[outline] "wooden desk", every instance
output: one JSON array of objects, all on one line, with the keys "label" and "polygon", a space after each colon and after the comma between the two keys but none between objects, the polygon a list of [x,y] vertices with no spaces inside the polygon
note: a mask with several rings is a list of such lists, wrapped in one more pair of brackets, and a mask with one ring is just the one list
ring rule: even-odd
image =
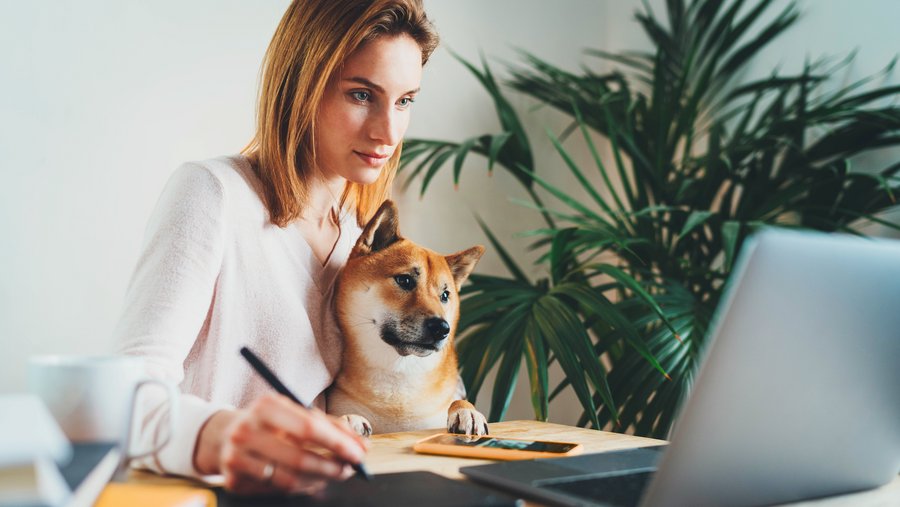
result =
[{"label": "wooden desk", "polygon": [[[411,448],[414,442],[443,430],[425,430],[421,431],[376,435],[371,438],[371,446],[366,463],[368,470],[374,474],[418,470],[428,470],[452,478],[463,478],[458,469],[463,466],[492,463],[488,460],[417,454]],[[587,453],[657,445],[666,442],[659,440],[534,421],[509,421],[490,424],[491,435],[516,438],[581,442]],[[892,482],[878,489],[814,501],[808,501],[790,504],[795,507],[805,506],[828,507],[861,507],[865,506],[892,507],[900,506],[900,476]]]},{"label": "wooden desk", "polygon": [[[419,454],[412,450],[413,442],[444,430],[437,429],[377,435],[371,437],[371,447],[365,463],[368,469],[373,474],[419,470],[426,470],[457,479],[464,477],[458,471],[460,467],[493,462],[488,460]],[[508,421],[490,424],[491,435],[506,437],[581,442],[587,453],[657,445],[665,441],[535,421]],[[789,504],[794,507],[808,506],[825,507],[867,507],[900,507],[900,476],[892,482],[878,489],[819,500]],[[160,477],[150,473],[131,471],[128,481],[148,483],[176,483],[185,481]],[[529,502],[528,506],[537,505]]]},{"label": "wooden desk", "polygon": [[[374,474],[418,470],[428,470],[452,478],[463,478],[458,469],[463,466],[493,463],[495,461],[489,460],[420,454],[413,451],[411,446],[417,441],[443,430],[424,430],[420,431],[375,435],[371,437],[371,447],[366,462],[367,469]],[[497,436],[526,439],[561,441],[568,441],[582,443],[585,453],[597,452],[663,444],[665,441],[586,429],[550,423],[523,420],[494,423],[490,425],[491,434]]]}]

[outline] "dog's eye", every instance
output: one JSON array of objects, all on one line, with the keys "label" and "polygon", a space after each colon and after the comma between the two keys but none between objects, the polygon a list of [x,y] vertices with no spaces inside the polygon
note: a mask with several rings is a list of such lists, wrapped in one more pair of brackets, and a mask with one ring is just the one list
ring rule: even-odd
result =
[{"label": "dog's eye", "polygon": [[440,299],[442,303],[447,303],[449,300],[450,295],[449,291],[446,290],[441,294]]},{"label": "dog's eye", "polygon": [[401,289],[409,291],[415,287],[415,280],[411,276],[404,274],[396,275],[394,278],[395,281]]}]

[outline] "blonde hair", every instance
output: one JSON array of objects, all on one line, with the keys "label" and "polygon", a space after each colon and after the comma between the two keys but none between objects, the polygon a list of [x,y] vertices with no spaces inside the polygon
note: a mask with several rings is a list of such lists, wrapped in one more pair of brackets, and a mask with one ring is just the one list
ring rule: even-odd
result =
[{"label": "blonde hair", "polygon": [[[249,158],[263,186],[263,198],[273,223],[283,227],[301,216],[308,199],[309,182],[316,169],[315,139],[317,114],[329,80],[347,58],[364,43],[380,36],[410,35],[421,48],[423,66],[438,44],[438,35],[426,16],[421,0],[294,0],[288,8],[276,30],[264,57],[257,112],[257,131],[253,139],[242,152]],[[370,219],[383,201],[390,197],[390,189],[400,158],[402,144],[395,151],[375,182],[365,185],[348,182],[341,198],[341,209],[355,205],[358,224],[362,227]]]}]

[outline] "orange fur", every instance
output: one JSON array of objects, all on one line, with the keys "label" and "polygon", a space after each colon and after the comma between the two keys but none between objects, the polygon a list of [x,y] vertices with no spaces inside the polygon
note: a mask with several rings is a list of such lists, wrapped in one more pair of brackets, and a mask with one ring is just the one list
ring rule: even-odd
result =
[{"label": "orange fur", "polygon": [[340,415],[356,414],[370,421],[377,432],[397,431],[438,427],[446,421],[448,409],[458,397],[458,362],[453,342],[459,315],[458,290],[484,252],[480,245],[446,257],[400,237],[394,205],[387,200],[364,230],[338,280],[335,299],[337,319],[345,341],[342,368],[328,394],[328,412]]}]

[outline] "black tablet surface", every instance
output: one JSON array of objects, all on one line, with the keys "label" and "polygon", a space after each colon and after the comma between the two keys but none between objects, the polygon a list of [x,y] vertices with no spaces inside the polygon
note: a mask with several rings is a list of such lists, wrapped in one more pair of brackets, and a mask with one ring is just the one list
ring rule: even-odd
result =
[{"label": "black tablet surface", "polygon": [[219,488],[216,492],[219,507],[247,507],[251,506],[274,507],[325,507],[348,506],[371,507],[478,507],[521,506],[525,503],[516,497],[464,480],[455,480],[430,472],[418,471],[375,475],[371,483],[354,477],[343,482],[330,484],[321,495],[315,496],[244,497],[230,494]]}]

